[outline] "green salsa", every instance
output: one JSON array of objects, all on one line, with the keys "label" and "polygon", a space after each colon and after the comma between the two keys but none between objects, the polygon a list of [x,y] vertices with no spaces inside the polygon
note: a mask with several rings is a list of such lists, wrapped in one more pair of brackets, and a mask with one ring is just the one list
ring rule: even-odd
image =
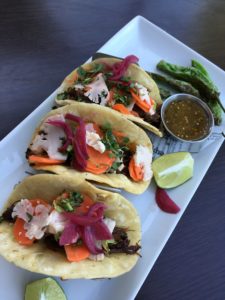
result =
[{"label": "green salsa", "polygon": [[189,141],[194,140],[199,140],[205,137],[209,133],[210,125],[208,115],[204,108],[198,103],[190,100],[176,100],[178,101],[173,101],[169,103],[165,110],[164,117],[165,123],[168,129],[176,136],[181,139]]}]

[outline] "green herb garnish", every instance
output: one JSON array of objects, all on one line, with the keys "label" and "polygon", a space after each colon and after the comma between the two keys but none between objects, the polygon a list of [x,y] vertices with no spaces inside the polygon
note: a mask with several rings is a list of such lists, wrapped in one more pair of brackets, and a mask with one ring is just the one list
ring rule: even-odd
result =
[{"label": "green herb garnish", "polygon": [[128,106],[130,104],[130,100],[128,96],[124,95],[121,95],[117,93],[114,93],[113,98],[114,99],[116,104],[123,104],[124,106]]},{"label": "green herb garnish", "polygon": [[111,79],[109,78],[113,76],[113,73],[111,72],[105,72],[104,75],[104,79],[106,80]]},{"label": "green herb garnish", "polygon": [[61,232],[57,232],[59,233],[54,234],[54,237],[56,241],[59,241],[61,234]]},{"label": "green herb garnish", "polygon": [[103,71],[104,65],[102,64],[95,64],[94,67],[95,68],[93,68],[89,71],[87,72],[90,73],[95,74]]},{"label": "green herb garnish", "polygon": [[130,85],[126,85],[128,84],[124,85],[123,83],[117,81],[111,80],[110,81],[110,77],[108,80],[109,88],[114,88],[115,86],[117,90],[121,90],[127,93],[130,93]]},{"label": "green herb garnish", "polygon": [[93,78],[88,77],[86,78],[82,81],[82,84],[86,85],[92,82]]},{"label": "green herb garnish", "polygon": [[78,76],[83,79],[86,75],[87,73],[83,67],[82,69],[81,65],[77,70]]},{"label": "green herb garnish", "polygon": [[[124,145],[120,145],[117,141],[117,140],[112,131],[112,127],[110,123],[106,123],[100,128],[102,129],[104,133],[104,137],[102,140],[106,148],[106,149],[111,151],[110,157],[113,158],[111,157],[123,158],[124,152],[129,150],[129,148],[125,145],[129,142],[129,138],[127,137],[123,137],[122,141]],[[118,164],[120,165],[122,162]],[[116,167],[116,165],[113,166]],[[117,167],[118,169],[118,166]]]},{"label": "green herb garnish", "polygon": [[[102,128],[104,132],[104,137],[102,140],[106,148],[106,149],[111,151],[110,157],[114,157],[118,159],[111,165],[110,171],[115,171],[120,167],[123,162],[124,152],[129,150],[129,148],[125,145],[120,145],[117,141],[116,137],[113,134],[111,127],[111,125],[106,125],[103,127]],[[128,142],[129,140],[130,139],[125,137],[122,139],[126,141],[124,142]]]},{"label": "green herb garnish", "polygon": [[64,100],[68,98],[68,93],[66,92],[62,92],[64,93],[60,93],[57,95],[57,99],[60,100]]},{"label": "green herb garnish", "polygon": [[[79,67],[77,70],[78,76],[81,81],[81,83],[86,84],[90,83],[93,79],[93,75],[94,75],[102,71],[103,71],[104,65],[102,64],[95,64],[93,68],[90,70],[86,71],[83,67]],[[78,81],[79,83],[79,80]]]},{"label": "green herb garnish", "polygon": [[103,137],[102,141],[104,144],[107,150],[111,150],[112,152],[115,156],[119,156],[118,153],[119,155],[120,146],[117,141],[114,135],[113,134],[111,129],[108,129],[104,130],[104,139]]},{"label": "green herb garnish", "polygon": [[127,144],[128,142],[129,144],[129,140],[130,141],[128,137],[123,137],[123,143]]},{"label": "green herb garnish", "polygon": [[110,123],[108,122],[106,122],[101,128],[104,130],[102,131],[111,130],[112,130],[112,127]]},{"label": "green herb garnish", "polygon": [[67,150],[66,148],[67,157],[67,161],[70,162],[72,161],[74,153],[73,148],[73,146],[72,145],[68,145]]},{"label": "green herb garnish", "polygon": [[121,76],[121,80],[125,82],[130,82],[131,81],[131,77],[127,77],[123,76],[122,78]]},{"label": "green herb garnish", "polygon": [[67,198],[64,198],[58,201],[55,201],[54,204],[55,209],[59,212],[65,211],[70,212],[74,211],[76,207],[79,207],[83,201],[83,196],[78,192],[70,192]]},{"label": "green herb garnish", "polygon": [[110,170],[113,171],[117,171],[117,169],[121,166],[122,162],[114,162],[111,167]]},{"label": "green herb garnish", "polygon": [[116,157],[115,156],[113,153],[109,153],[109,157],[112,158]]},{"label": "green herb garnish", "polygon": [[105,253],[108,254],[109,254],[110,251],[109,244],[114,244],[117,242],[113,239],[109,240],[106,240],[102,241],[102,246],[104,250]]}]

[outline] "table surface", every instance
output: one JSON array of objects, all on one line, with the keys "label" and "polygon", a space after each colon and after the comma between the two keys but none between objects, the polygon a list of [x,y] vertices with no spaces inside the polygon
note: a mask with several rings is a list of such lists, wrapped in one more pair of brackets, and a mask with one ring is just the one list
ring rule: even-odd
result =
[{"label": "table surface", "polygon": [[[224,21],[225,9],[225,0],[169,0],[124,0],[102,1],[98,0],[38,1],[10,1],[2,0],[0,12],[0,112],[0,140],[6,135],[43,101],[54,90],[73,67],[81,64],[99,48],[122,27],[136,15],[142,15],[204,56],[223,69],[225,69],[225,25]],[[168,300],[183,299],[211,299],[220,300],[225,299],[225,205],[224,197],[225,187],[225,161],[224,157],[225,145],[224,143],[189,205],[138,294],[135,300],[146,299]]]}]

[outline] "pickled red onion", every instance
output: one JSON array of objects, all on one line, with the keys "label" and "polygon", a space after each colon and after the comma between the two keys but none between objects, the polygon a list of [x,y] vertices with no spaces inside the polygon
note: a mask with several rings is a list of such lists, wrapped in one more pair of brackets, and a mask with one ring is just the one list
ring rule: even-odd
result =
[{"label": "pickled red onion", "polygon": [[74,224],[82,226],[88,226],[93,224],[94,223],[98,222],[102,217],[101,215],[93,217],[85,215],[79,215],[75,213],[66,212],[65,211],[64,216],[68,219]]},{"label": "pickled red onion", "polygon": [[59,151],[66,151],[67,147],[71,144],[72,144],[72,141],[74,136],[72,130],[68,124],[62,121],[58,120],[50,120],[48,121],[47,122],[47,123],[54,126],[59,127],[63,129],[66,135],[66,141],[63,146],[59,148]]},{"label": "pickled red onion", "polygon": [[83,226],[90,225],[98,221],[103,219],[103,213],[106,208],[105,204],[104,204],[100,202],[96,202],[90,207],[87,213],[88,214],[82,215],[78,214],[75,212],[65,212],[63,213],[65,217],[71,221],[72,223]]},{"label": "pickled red onion", "polygon": [[134,55],[130,55],[126,57],[120,62],[114,63],[112,67],[112,70],[113,74],[111,78],[110,76],[110,80],[118,80],[124,75],[130,64],[135,63],[137,63],[139,59],[135,56]]},{"label": "pickled red onion", "polygon": [[69,224],[64,230],[61,236],[60,241],[61,245],[64,245],[69,242],[76,238],[78,236],[75,234],[81,235],[82,239],[89,250],[92,254],[98,254],[103,252],[103,249],[97,247],[97,241],[112,239],[112,235],[108,228],[103,221],[103,214],[106,207],[103,203],[97,202],[91,206],[88,211],[85,215],[80,215],[75,212],[63,212],[64,216],[69,220]]},{"label": "pickled red onion", "polygon": [[112,235],[105,223],[101,220],[93,224],[92,229],[92,233],[94,236],[96,240],[107,240],[112,239]]},{"label": "pickled red onion", "polygon": [[74,167],[82,171],[86,168],[88,156],[87,150],[86,139],[86,130],[84,121],[79,117],[69,113],[67,113],[64,118],[75,122],[79,124],[78,125],[75,132],[73,141],[74,157]]},{"label": "pickled red onion", "polygon": [[81,118],[74,115],[67,113],[64,118],[77,122],[79,124],[76,130],[75,134],[73,134],[71,127],[66,123],[62,121],[52,120],[47,121],[47,123],[64,129],[67,139],[65,143],[62,147],[59,148],[60,151],[66,151],[67,147],[72,144],[73,145],[74,155],[74,168],[78,169],[82,171],[86,168],[88,156],[87,152],[86,141],[86,133],[85,124]]},{"label": "pickled red onion", "polygon": [[80,236],[80,228],[76,225],[70,222],[69,222],[64,229],[60,237],[59,241],[59,245],[62,246],[71,244],[76,243],[78,239]]},{"label": "pickled red onion", "polygon": [[89,209],[87,213],[88,216],[90,216],[94,214],[96,217],[96,215],[98,216],[102,216],[103,218],[103,213],[106,208],[106,205],[104,203],[100,202],[97,202],[93,204]]},{"label": "pickled red onion", "polygon": [[96,240],[93,234],[90,226],[86,226],[83,231],[82,236],[83,239],[85,244],[89,250],[92,254],[98,254],[103,253],[103,249],[96,246]]},{"label": "pickled red onion", "polygon": [[76,122],[80,125],[82,123],[84,123],[82,119],[81,118],[70,113],[66,113],[65,115],[65,119],[66,119]]}]

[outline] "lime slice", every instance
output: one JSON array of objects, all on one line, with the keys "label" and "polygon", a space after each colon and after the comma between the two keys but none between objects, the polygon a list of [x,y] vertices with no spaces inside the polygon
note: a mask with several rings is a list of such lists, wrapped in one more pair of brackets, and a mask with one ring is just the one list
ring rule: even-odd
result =
[{"label": "lime slice", "polygon": [[63,290],[57,282],[53,279],[48,277],[48,278],[41,279],[36,281],[34,281],[26,285],[25,296],[25,300],[65,300],[67,299]]},{"label": "lime slice", "polygon": [[158,186],[162,188],[172,188],[178,186],[182,184],[193,176],[193,172],[194,160],[189,152],[178,152],[174,153],[168,154],[162,156],[158,158],[153,161],[152,168],[155,180]]}]

